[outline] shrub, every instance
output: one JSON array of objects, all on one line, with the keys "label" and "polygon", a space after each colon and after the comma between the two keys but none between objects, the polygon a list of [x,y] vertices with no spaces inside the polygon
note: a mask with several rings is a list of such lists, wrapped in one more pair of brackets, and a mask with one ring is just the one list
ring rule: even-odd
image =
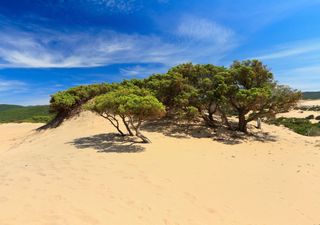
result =
[{"label": "shrub", "polygon": [[288,128],[299,134],[307,136],[319,136],[320,134],[320,124],[312,124],[308,119],[298,118],[287,118],[281,117],[272,122],[274,123],[272,124],[279,125],[283,125]]},{"label": "shrub", "polygon": [[305,118],[306,119],[310,120],[315,118],[315,116],[314,115],[310,115]]}]

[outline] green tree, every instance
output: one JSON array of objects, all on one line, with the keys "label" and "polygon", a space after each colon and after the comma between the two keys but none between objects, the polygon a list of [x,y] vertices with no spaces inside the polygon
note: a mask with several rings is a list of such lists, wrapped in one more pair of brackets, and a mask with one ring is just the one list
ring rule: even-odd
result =
[{"label": "green tree", "polygon": [[144,143],[148,143],[151,141],[143,135],[140,130],[141,126],[144,121],[155,119],[162,117],[165,113],[165,108],[161,102],[157,98],[150,94],[150,92],[145,89],[141,89],[135,86],[120,86],[120,87],[106,94],[97,97],[91,101],[86,105],[86,109],[88,109],[97,113],[101,116],[110,121],[111,123],[117,130],[122,136],[126,134],[121,130],[119,120],[118,118],[120,118],[128,131],[129,135],[133,135],[132,128],[135,132],[135,135],[141,139]]},{"label": "green tree", "polygon": [[[225,111],[226,101],[225,95],[228,89],[228,76],[225,76],[227,69],[223,67],[215,66],[210,64],[202,65],[194,65],[191,63],[187,63],[176,66],[169,70],[168,74],[178,74],[183,80],[184,89],[180,89],[179,94],[176,94],[174,100],[179,103],[178,108],[188,114],[190,107],[197,108],[198,110],[198,114],[193,113],[194,116],[200,115],[208,125],[215,127],[217,124],[213,117],[214,114],[220,114],[223,121],[230,127]],[[169,97],[172,92],[173,91],[169,91]],[[175,90],[179,90],[177,87]]]},{"label": "green tree", "polygon": [[65,91],[61,91],[51,96],[50,105],[50,112],[56,115],[54,119],[44,126],[38,129],[54,128],[58,127],[64,120],[71,117],[75,115],[81,111],[81,106],[96,96],[100,95],[109,91],[113,89],[115,85],[101,83],[103,84],[84,85],[71,88]]},{"label": "green tree", "polygon": [[240,62],[238,61],[234,62],[230,68],[230,74],[232,83],[229,88],[227,96],[231,105],[238,115],[239,122],[238,123],[238,131],[247,132],[247,123],[258,118],[269,117],[277,113],[288,110],[296,105],[301,96],[301,93],[286,87],[277,85],[274,80],[273,75],[267,67],[257,60],[248,60]]}]

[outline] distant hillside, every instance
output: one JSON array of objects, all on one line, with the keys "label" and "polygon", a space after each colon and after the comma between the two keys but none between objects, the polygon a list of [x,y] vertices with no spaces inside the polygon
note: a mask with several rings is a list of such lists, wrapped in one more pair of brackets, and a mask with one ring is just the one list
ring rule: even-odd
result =
[{"label": "distant hillside", "polygon": [[12,105],[8,105],[0,104],[0,123],[17,122],[47,122],[51,120],[53,116],[53,115],[49,113],[49,106],[46,105],[42,106],[26,106]]},{"label": "distant hillside", "polygon": [[14,109],[24,108],[23,107],[23,106],[14,105],[0,104],[0,112],[3,111]]},{"label": "distant hillside", "polygon": [[320,99],[320,91],[318,92],[304,92],[303,95],[303,99]]}]

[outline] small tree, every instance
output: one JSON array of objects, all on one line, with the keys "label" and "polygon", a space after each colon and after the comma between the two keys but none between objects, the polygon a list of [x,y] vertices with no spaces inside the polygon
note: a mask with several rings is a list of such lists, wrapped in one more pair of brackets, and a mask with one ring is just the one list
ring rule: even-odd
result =
[{"label": "small tree", "polygon": [[121,97],[122,104],[119,109],[120,113],[126,115],[129,119],[130,124],[135,131],[135,135],[141,139],[145,143],[150,143],[150,140],[146,137],[140,132],[140,127],[144,121],[156,119],[162,117],[165,113],[165,109],[164,105],[160,102],[152,95],[142,96],[133,94]]},{"label": "small tree", "polygon": [[134,129],[135,135],[141,139],[145,144],[150,142],[148,138],[141,134],[140,129],[143,121],[155,119],[162,117],[165,113],[165,109],[162,103],[160,102],[146,90],[133,86],[120,86],[119,88],[106,94],[97,97],[87,104],[85,108],[97,113],[104,118],[110,121],[111,123],[117,130],[121,135],[126,135],[120,128],[120,124],[118,118],[120,118],[128,131],[129,135],[134,135],[131,129]]},{"label": "small tree", "polygon": [[264,117],[269,117],[274,115],[277,113],[285,111],[295,106],[301,97],[301,93],[288,87],[280,86],[276,84],[273,78],[273,75],[267,67],[257,60],[249,60],[241,62],[234,62],[230,69],[230,72],[232,84],[229,89],[227,96],[231,105],[237,113],[239,121],[238,124],[238,130],[247,133],[247,126],[248,122]]}]

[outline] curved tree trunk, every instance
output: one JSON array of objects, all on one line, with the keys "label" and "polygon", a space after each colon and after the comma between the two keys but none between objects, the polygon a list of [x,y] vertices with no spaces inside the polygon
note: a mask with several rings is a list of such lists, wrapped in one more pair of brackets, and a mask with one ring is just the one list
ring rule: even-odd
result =
[{"label": "curved tree trunk", "polygon": [[106,116],[102,114],[99,115],[106,119],[114,126],[121,136],[125,136],[124,132],[122,132],[122,130],[120,128],[118,120],[113,116],[107,115]]},{"label": "curved tree trunk", "polygon": [[134,136],[133,132],[131,130],[129,125],[127,121],[126,121],[124,116],[120,116],[123,122],[123,123],[125,126],[129,134],[129,136]]},{"label": "curved tree trunk", "polygon": [[137,137],[139,137],[142,141],[142,143],[151,143],[151,141],[139,131],[140,127],[142,123],[142,121],[139,121],[136,126],[131,118],[129,119],[130,123],[134,129]]},{"label": "curved tree trunk", "polygon": [[151,143],[151,141],[145,136],[138,131],[136,132],[136,136],[140,138],[142,141],[142,143]]},{"label": "curved tree trunk", "polygon": [[229,122],[228,117],[227,117],[225,112],[222,110],[220,106],[218,106],[217,109],[220,113],[221,115],[221,119],[223,123],[227,126],[229,130],[232,130],[232,127],[230,123]]}]

